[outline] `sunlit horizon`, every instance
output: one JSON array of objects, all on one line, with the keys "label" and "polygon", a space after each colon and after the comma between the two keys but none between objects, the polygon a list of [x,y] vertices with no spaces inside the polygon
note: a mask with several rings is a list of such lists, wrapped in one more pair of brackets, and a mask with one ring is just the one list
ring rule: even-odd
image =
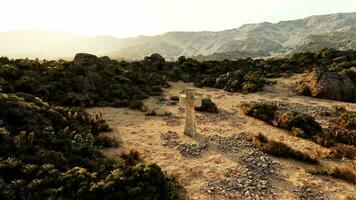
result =
[{"label": "sunlit horizon", "polygon": [[313,15],[318,15],[336,13],[355,12],[356,2],[351,0],[342,0],[338,1],[326,0],[320,0],[284,1],[280,0],[264,1],[253,0],[247,1],[227,0],[211,1],[197,0],[193,1],[185,0],[142,0],[120,1],[107,0],[99,1],[85,1],[81,0],[71,1],[67,0],[57,1],[35,0],[31,1],[11,0],[4,0],[1,5],[4,9],[0,13],[0,31],[57,31],[86,36],[108,35],[121,38],[132,37],[143,35],[150,36],[172,31],[220,31],[228,29],[237,28],[244,24],[251,23],[269,22],[273,23],[307,17]]}]

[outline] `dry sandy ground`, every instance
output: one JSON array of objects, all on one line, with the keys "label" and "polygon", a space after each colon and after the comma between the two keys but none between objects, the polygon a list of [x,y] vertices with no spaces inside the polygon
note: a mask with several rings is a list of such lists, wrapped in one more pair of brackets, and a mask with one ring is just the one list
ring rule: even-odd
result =
[{"label": "dry sandy ground", "polygon": [[[234,159],[240,153],[232,154],[225,153],[212,148],[207,148],[199,158],[183,157],[177,148],[169,148],[162,145],[163,141],[160,137],[161,133],[169,131],[178,132],[180,142],[192,144],[199,143],[210,135],[219,135],[227,137],[235,133],[255,134],[260,132],[266,134],[270,138],[277,141],[282,141],[302,151],[308,151],[322,156],[326,154],[328,150],[312,142],[288,135],[286,131],[272,126],[243,114],[239,107],[242,101],[249,101],[270,100],[291,103],[299,103],[305,105],[330,107],[334,105],[341,105],[351,110],[356,110],[356,104],[317,99],[295,95],[291,87],[302,75],[297,75],[290,78],[278,78],[276,85],[265,87],[265,91],[249,94],[229,93],[223,90],[207,88],[197,88],[198,93],[210,96],[224,114],[220,115],[197,113],[197,128],[199,136],[194,139],[183,135],[184,121],[184,105],[166,105],[160,102],[157,97],[152,97],[144,102],[149,108],[165,110],[172,113],[172,117],[146,116],[141,111],[135,111],[124,108],[92,108],[87,110],[91,113],[100,112],[114,130],[111,134],[123,143],[119,148],[107,149],[103,151],[108,157],[118,158],[121,152],[125,150],[135,149],[140,152],[145,162],[150,163],[158,163],[166,173],[177,175],[179,182],[185,187],[188,199],[225,199],[229,197],[218,195],[210,195],[206,189],[208,183],[213,180],[225,179],[227,175],[226,171],[233,169],[241,169],[242,165]],[[324,199],[344,199],[356,196],[356,186],[344,181],[324,176],[312,176],[304,171],[309,165],[296,161],[272,157],[272,159],[281,164],[277,171],[280,178],[273,181],[274,189],[276,196],[263,199],[304,199],[292,192],[299,186],[306,185],[314,191],[320,191],[325,195]],[[165,90],[163,96],[178,95],[184,88],[193,86],[189,83],[171,83],[171,87]],[[243,195],[231,197],[233,199],[244,199]]]}]

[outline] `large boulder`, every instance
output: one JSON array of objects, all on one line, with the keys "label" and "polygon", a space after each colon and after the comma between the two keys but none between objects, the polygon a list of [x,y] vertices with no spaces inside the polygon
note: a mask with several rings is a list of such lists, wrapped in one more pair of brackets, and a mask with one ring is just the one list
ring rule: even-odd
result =
[{"label": "large boulder", "polygon": [[164,63],[165,61],[164,57],[157,53],[155,53],[151,55],[150,58],[153,62]]},{"label": "large boulder", "polygon": [[315,68],[308,76],[297,85],[296,89],[298,94],[327,99],[342,101],[347,101],[356,102],[356,87],[350,78],[345,75],[334,72],[328,71],[325,69]]},{"label": "large boulder", "polygon": [[73,66],[76,71],[84,70],[83,69],[83,68],[87,70],[100,69],[104,64],[103,60],[104,61],[108,59],[100,59],[96,56],[91,54],[85,53],[79,53],[75,55],[73,62],[74,66]]}]

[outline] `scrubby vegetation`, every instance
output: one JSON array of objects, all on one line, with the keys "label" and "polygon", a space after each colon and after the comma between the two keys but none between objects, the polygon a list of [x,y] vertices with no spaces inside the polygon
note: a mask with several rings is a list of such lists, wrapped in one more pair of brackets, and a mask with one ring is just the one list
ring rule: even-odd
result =
[{"label": "scrubby vegetation", "polygon": [[266,103],[250,102],[252,103],[245,103],[241,106],[245,114],[262,120],[267,122],[277,127],[283,128],[288,130],[292,130],[297,136],[305,138],[315,138],[323,134],[323,131],[320,125],[315,120],[312,116],[305,114],[293,111],[284,110],[278,109],[277,105]]},{"label": "scrubby vegetation", "polygon": [[335,115],[335,120],[329,122],[329,126],[323,129],[317,121],[311,116],[303,113],[280,109],[274,103],[256,102],[252,102],[248,103],[243,103],[242,108],[245,114],[262,120],[274,126],[288,130],[295,136],[305,138],[326,147],[331,148],[331,156],[338,158],[345,158],[354,159],[356,155],[356,135],[354,123],[356,118],[355,112],[349,112],[342,108],[336,108],[336,111],[331,115]]},{"label": "scrubby vegetation", "polygon": [[326,175],[341,179],[345,180],[352,183],[356,183],[356,173],[355,166],[351,165],[347,166],[332,166],[334,167],[326,166],[321,166],[315,169],[309,169],[308,172],[315,175]]},{"label": "scrubby vegetation", "polygon": [[87,54],[77,54],[73,61],[60,60],[56,61],[20,59],[15,60],[4,57],[0,57],[0,87],[4,93],[25,92],[39,97],[55,105],[76,106],[128,106],[139,109],[143,106],[137,102],[151,95],[159,95],[162,87],[168,87],[167,81],[177,81],[194,82],[196,86],[203,86],[224,89],[231,92],[254,92],[262,90],[263,86],[272,82],[266,81],[265,78],[288,76],[293,73],[300,73],[313,70],[314,65],[348,76],[351,80],[355,80],[355,69],[356,52],[352,50],[346,51],[337,51],[330,49],[324,49],[316,53],[297,53],[285,58],[254,59],[248,58],[231,61],[204,61],[200,62],[194,59],[181,57],[175,62],[166,62],[164,58],[157,53],[149,57],[145,57],[142,61],[130,62],[112,60],[108,57],[97,58],[96,56]]},{"label": "scrubby vegetation", "polygon": [[253,140],[254,145],[262,151],[269,154],[279,157],[291,158],[294,159],[313,164],[317,164],[319,163],[318,159],[306,153],[296,150],[281,142],[271,141],[264,135],[260,133],[254,137]]},{"label": "scrubby vegetation", "polygon": [[[109,199],[176,199],[176,182],[174,178],[166,175],[156,164],[147,165],[140,163],[136,152],[122,156],[123,161],[116,163],[105,158],[99,150],[102,144],[100,133],[109,129],[100,115],[92,116],[80,109],[58,107],[52,106],[38,98],[27,94],[0,94],[0,199],[96,199],[100,198]],[[118,145],[112,140],[105,140],[105,146]]]},{"label": "scrubby vegetation", "polygon": [[[298,53],[285,58],[255,59],[248,58],[231,61],[199,61],[189,58],[181,57],[175,62],[166,62],[162,56],[155,54],[136,62],[115,61],[107,57],[98,57],[88,54],[77,54],[73,61],[58,60],[58,61],[0,58],[0,199],[95,199],[99,198],[110,199],[177,199],[177,191],[178,185],[174,177],[168,176],[156,164],[146,165],[142,162],[138,153],[133,151],[122,155],[120,163],[106,159],[99,149],[118,145],[115,140],[101,133],[110,130],[100,114],[92,116],[85,112],[83,107],[98,106],[122,106],[145,110],[144,106],[140,101],[149,96],[160,95],[163,87],[169,87],[168,81],[194,82],[196,86],[217,88],[232,92],[246,93],[260,91],[267,84],[273,84],[265,78],[286,77],[294,73],[309,72],[315,66],[346,76],[355,83],[355,68],[356,52],[352,50],[348,51],[337,51],[329,49],[324,49],[316,53]],[[355,113],[344,111],[338,112],[335,122],[339,134],[335,135],[333,131],[324,131],[312,116],[301,113],[283,110],[273,105],[261,104],[243,105],[246,114],[263,120],[275,126],[289,130],[297,136],[310,139],[325,146],[333,146],[335,156],[352,158],[355,154],[347,150],[348,146],[337,145],[338,142],[355,147]],[[269,141],[261,136],[256,138],[256,145],[266,152],[277,156],[292,157],[311,163],[317,163],[315,159],[303,153],[292,149],[282,143]],[[202,106],[196,110],[212,112],[218,111],[216,105],[208,99],[203,99]],[[339,170],[328,174],[346,174]],[[341,133],[339,126],[346,131]]]},{"label": "scrubby vegetation", "polygon": [[209,98],[206,97],[201,100],[201,105],[199,107],[195,107],[196,112],[197,111],[204,112],[216,113],[219,112],[217,107],[215,103]]}]

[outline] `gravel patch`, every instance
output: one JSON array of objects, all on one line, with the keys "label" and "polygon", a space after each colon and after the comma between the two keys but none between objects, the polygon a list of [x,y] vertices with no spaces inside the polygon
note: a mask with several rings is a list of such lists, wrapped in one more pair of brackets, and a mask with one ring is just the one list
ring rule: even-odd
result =
[{"label": "gravel patch", "polygon": [[163,142],[162,145],[169,148],[175,148],[179,151],[181,155],[185,157],[196,158],[200,157],[202,153],[208,146],[209,145],[205,143],[197,144],[191,144],[183,143],[179,141],[179,137],[178,133],[171,131],[167,131],[169,132],[161,133],[160,137]]},{"label": "gravel patch", "polygon": [[196,116],[197,125],[198,124],[204,124],[202,125],[209,123],[215,123],[218,121],[224,121],[233,120],[235,115],[234,113],[226,112],[228,111],[219,110],[219,112],[217,113],[201,113]]},{"label": "gravel patch", "polygon": [[217,144],[217,148],[221,151],[225,153],[236,153],[246,148],[252,148],[253,146],[251,142],[249,140],[251,139],[246,134],[242,133],[234,133],[232,136],[228,137],[224,137],[217,135],[210,136],[208,137],[209,141],[213,142]]},{"label": "gravel patch", "polygon": [[210,181],[204,189],[210,196],[219,195],[224,196],[225,199],[239,199],[243,198],[252,199],[276,199],[276,193],[274,192],[276,188],[272,182],[275,180],[280,179],[276,172],[280,166],[278,162],[273,161],[271,157],[255,148],[251,143],[249,137],[245,134],[241,133],[239,134],[235,134],[230,137],[213,136],[209,137],[210,140],[217,143],[218,149],[226,153],[242,153],[239,157],[239,162],[242,166],[244,170],[228,169],[224,179]]},{"label": "gravel patch", "polygon": [[173,148],[179,145],[181,143],[178,141],[179,137],[178,133],[170,131],[167,132],[163,133],[161,133],[160,137],[163,141],[162,145],[169,148]]},{"label": "gravel patch", "polygon": [[314,117],[316,117],[322,115],[326,115],[332,113],[332,111],[330,108],[322,106],[316,106],[308,105],[297,103],[290,103],[278,101],[270,101],[260,100],[263,102],[269,103],[275,105],[280,109],[294,111],[303,113],[308,114]]},{"label": "gravel patch", "polygon": [[183,117],[182,116],[172,115],[173,116],[168,116],[163,118],[164,121],[166,121],[167,126],[176,127],[174,126],[179,126],[183,123],[182,122]]},{"label": "gravel patch", "polygon": [[295,195],[296,195],[302,200],[321,200],[328,199],[326,195],[321,191],[316,190],[311,187],[312,186],[307,185],[303,185],[298,187],[293,191]]},{"label": "gravel patch", "polygon": [[209,146],[206,144],[180,144],[178,147],[178,149],[181,155],[187,157],[193,157],[195,158],[200,157],[204,149],[205,149]]}]

